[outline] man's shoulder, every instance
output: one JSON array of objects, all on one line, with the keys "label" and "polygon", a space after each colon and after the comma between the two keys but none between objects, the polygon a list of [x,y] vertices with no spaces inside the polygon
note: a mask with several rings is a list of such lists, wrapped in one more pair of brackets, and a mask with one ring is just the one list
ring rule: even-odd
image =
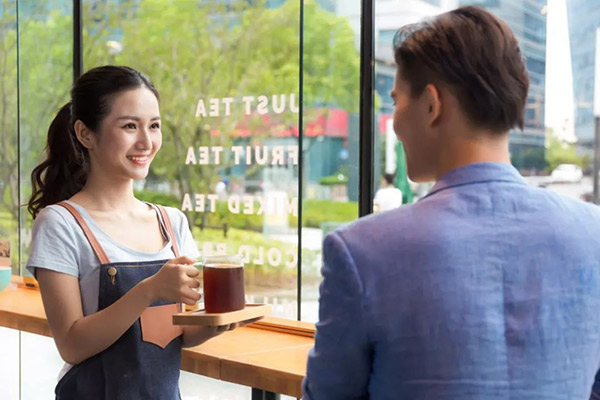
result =
[{"label": "man's shoulder", "polygon": [[588,203],[573,197],[558,193],[548,189],[542,188],[535,188],[531,187],[527,189],[531,201],[537,201],[539,205],[545,205],[551,215],[558,215],[562,214],[571,218],[576,218],[580,216],[584,218],[589,218],[590,222],[594,222],[598,219],[600,219],[600,207],[592,203]]},{"label": "man's shoulder", "polygon": [[417,228],[420,219],[421,221],[428,216],[423,206],[418,203],[406,205],[390,210],[365,216],[354,221],[337,229],[333,234],[341,239],[352,254],[359,252],[373,253],[387,247],[390,242],[400,243],[404,244],[413,241],[418,240],[419,232]]}]

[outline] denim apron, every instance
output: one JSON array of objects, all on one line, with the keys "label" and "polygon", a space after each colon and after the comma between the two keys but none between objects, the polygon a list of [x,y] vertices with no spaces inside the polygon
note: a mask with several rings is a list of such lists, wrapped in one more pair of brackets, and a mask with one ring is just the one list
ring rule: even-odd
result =
[{"label": "denim apron", "polygon": [[[181,311],[181,304],[155,302],[145,310],[138,320],[112,345],[98,354],[72,367],[59,382],[55,390],[56,400],[143,400],[147,399],[168,400],[180,399],[179,384],[181,350],[182,344],[182,327],[172,325],[172,315]],[[156,273],[168,260],[111,263],[97,240],[77,210],[65,201],[58,204],[68,210],[78,222],[101,264],[100,269],[98,306],[100,310],[110,306],[138,283]],[[173,253],[178,258],[179,252],[172,226],[164,207],[152,205],[157,210],[163,234],[171,239]]]}]

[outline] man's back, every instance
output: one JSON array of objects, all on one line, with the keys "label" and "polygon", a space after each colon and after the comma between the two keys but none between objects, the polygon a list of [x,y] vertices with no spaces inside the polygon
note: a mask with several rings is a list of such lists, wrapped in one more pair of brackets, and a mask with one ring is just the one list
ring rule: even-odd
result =
[{"label": "man's back", "polygon": [[305,390],[306,398],[349,399],[357,398],[390,399],[587,399],[600,361],[600,211],[594,206],[563,198],[545,190],[529,187],[513,168],[504,164],[481,163],[459,168],[442,177],[427,196],[416,204],[362,220],[328,237],[325,246],[324,282],[321,291],[321,313],[315,349],[311,353]]}]

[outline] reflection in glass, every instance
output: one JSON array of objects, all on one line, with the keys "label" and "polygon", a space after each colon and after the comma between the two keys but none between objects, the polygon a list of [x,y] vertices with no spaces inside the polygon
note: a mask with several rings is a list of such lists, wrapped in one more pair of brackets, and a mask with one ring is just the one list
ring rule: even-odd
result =
[{"label": "reflection in glass", "polygon": [[334,8],[328,8],[320,2],[305,2],[304,17],[303,103],[304,107],[302,145],[303,169],[302,196],[302,291],[301,320],[314,322],[318,320],[318,286],[322,279],[320,269],[322,264],[321,245],[325,235],[358,217],[359,149],[359,85],[360,61],[359,54],[360,32],[355,22],[360,19],[360,1],[337,2]]},{"label": "reflection in glass", "polygon": [[[42,159],[48,127],[59,107],[66,103],[72,79],[72,0],[56,0],[45,2],[33,0],[20,0],[18,16],[19,52],[18,62],[19,74],[19,148],[13,147],[15,162],[18,155],[20,166],[19,170],[20,194],[14,201],[14,205],[26,203],[31,193],[30,172]],[[53,340],[50,338],[22,332],[19,351],[20,361],[20,394],[22,399],[51,398],[53,395],[58,373],[63,364]],[[24,207],[18,212],[19,228],[11,231],[19,234],[20,246],[14,246],[13,261],[17,255],[19,260],[12,265],[21,267],[19,273],[29,275],[24,268],[29,252],[32,219]],[[17,190],[17,181],[13,181],[11,190]],[[13,99],[17,101],[16,91]]]},{"label": "reflection in glass", "polygon": [[1,247],[5,249],[11,248],[13,272],[18,272],[18,206],[19,202],[18,193],[18,161],[17,92],[17,23],[16,2],[12,0],[2,0],[0,4],[0,94],[1,98],[0,105],[0,235]]},{"label": "reflection in glass", "polygon": [[[19,203],[23,204],[29,199],[31,192],[30,172],[40,161],[43,155],[48,127],[59,108],[68,101],[70,87],[72,80],[72,1],[66,0],[47,2],[41,2],[33,0],[21,0],[19,4],[19,72],[20,132],[19,137],[20,179],[21,190]],[[24,208],[20,211],[20,255],[21,273],[27,276],[24,266],[28,255],[31,236],[31,218]]]}]

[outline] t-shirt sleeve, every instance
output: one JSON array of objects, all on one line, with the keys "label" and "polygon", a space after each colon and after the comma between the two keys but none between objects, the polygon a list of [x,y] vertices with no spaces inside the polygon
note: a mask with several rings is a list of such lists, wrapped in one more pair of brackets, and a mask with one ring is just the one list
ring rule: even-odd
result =
[{"label": "t-shirt sleeve", "polygon": [[190,230],[188,220],[185,214],[180,210],[173,208],[169,208],[169,214],[174,222],[175,220],[174,228],[178,237],[181,255],[196,259],[200,256],[196,243]]},{"label": "t-shirt sleeve", "polygon": [[74,231],[75,223],[69,224],[61,213],[57,210],[51,207],[46,207],[39,213],[34,222],[32,233],[32,238],[30,254],[27,264],[27,270],[35,276],[36,268],[43,268],[79,277],[79,253]]}]

